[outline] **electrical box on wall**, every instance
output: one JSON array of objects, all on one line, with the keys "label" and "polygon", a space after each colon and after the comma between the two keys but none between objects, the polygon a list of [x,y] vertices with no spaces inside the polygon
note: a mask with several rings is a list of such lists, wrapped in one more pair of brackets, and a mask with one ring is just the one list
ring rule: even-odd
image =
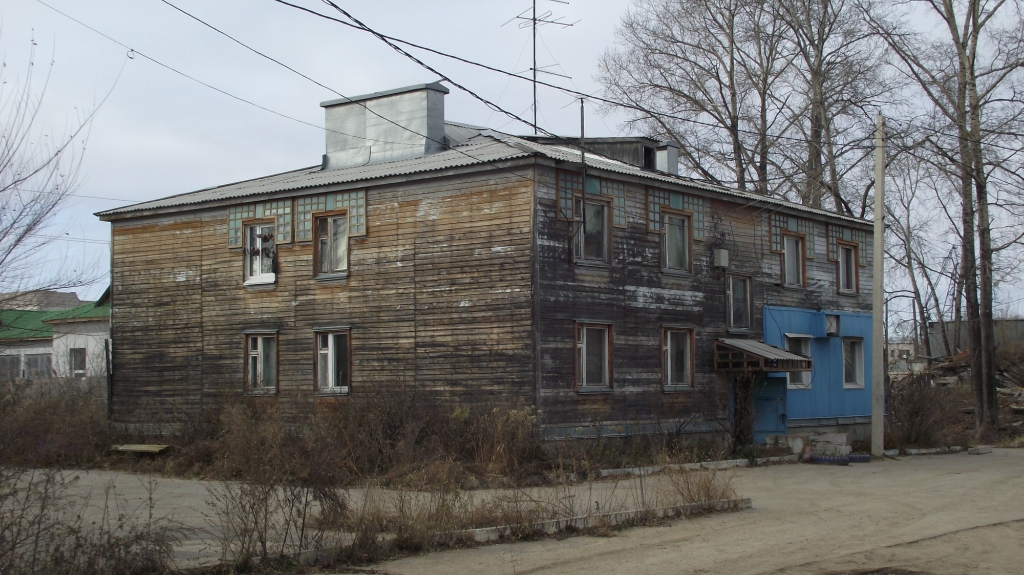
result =
[{"label": "electrical box on wall", "polygon": [[727,249],[715,249],[713,259],[714,266],[719,267],[725,268],[729,266],[729,253]]}]

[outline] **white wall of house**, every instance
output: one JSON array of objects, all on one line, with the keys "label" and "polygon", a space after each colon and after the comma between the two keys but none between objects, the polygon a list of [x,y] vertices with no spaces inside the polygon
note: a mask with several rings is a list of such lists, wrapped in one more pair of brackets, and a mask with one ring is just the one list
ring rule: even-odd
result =
[{"label": "white wall of house", "polygon": [[53,367],[57,377],[68,378],[76,376],[71,369],[71,349],[85,349],[85,377],[105,377],[106,371],[104,342],[109,339],[109,321],[104,318],[96,321],[80,321],[53,323]]}]

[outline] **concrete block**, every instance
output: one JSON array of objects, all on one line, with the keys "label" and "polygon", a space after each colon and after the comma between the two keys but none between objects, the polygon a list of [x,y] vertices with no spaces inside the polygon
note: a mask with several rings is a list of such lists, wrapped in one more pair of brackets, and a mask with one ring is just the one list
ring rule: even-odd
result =
[{"label": "concrete block", "polygon": [[977,455],[988,454],[992,453],[992,448],[989,446],[976,446],[968,449],[968,453],[973,455]]},{"label": "concrete block", "polygon": [[898,456],[899,454],[899,449],[889,449],[883,451],[883,454],[888,457],[892,457],[894,458]]}]

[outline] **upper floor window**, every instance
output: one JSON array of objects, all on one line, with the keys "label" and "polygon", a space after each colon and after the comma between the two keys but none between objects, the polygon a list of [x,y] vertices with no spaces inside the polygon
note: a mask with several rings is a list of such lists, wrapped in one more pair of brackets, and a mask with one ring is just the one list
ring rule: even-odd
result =
[{"label": "upper floor window", "polygon": [[844,387],[849,388],[860,388],[864,387],[864,360],[863,339],[857,339],[843,338],[843,359]]},{"label": "upper floor window", "polygon": [[345,331],[317,333],[317,383],[319,391],[347,394],[349,390],[350,380],[350,345],[349,332]]},{"label": "upper floor window", "polygon": [[[786,335],[786,349],[794,353],[810,358],[810,345],[811,339],[808,337],[796,337]],[[794,371],[787,373],[788,389],[809,389],[811,385],[811,371]]]},{"label": "upper floor window", "polygon": [[246,227],[246,239],[245,252],[246,260],[245,279],[247,284],[270,283],[275,282],[275,224],[254,224]]},{"label": "upper floor window", "polygon": [[728,329],[745,330],[751,328],[751,301],[750,278],[742,276],[728,276]]},{"label": "upper floor window", "polygon": [[668,212],[662,209],[662,266],[664,270],[687,272],[691,271],[690,245],[691,231],[690,216]]},{"label": "upper floor window", "polygon": [[854,293],[858,291],[856,256],[856,247],[848,245],[840,244],[838,250],[838,277],[839,291],[845,293]]},{"label": "upper floor window", "polygon": [[691,360],[693,340],[693,330],[664,329],[662,337],[663,347],[662,363],[663,367],[663,383],[665,387],[687,387],[692,386],[692,364]]},{"label": "upper floor window", "polygon": [[577,388],[607,388],[611,386],[610,371],[610,348],[611,328],[607,325],[577,324],[576,329],[577,364]]},{"label": "upper floor window", "polygon": [[277,350],[275,334],[247,335],[247,384],[249,391],[258,392],[268,392],[276,390],[277,380]]},{"label": "upper floor window", "polygon": [[804,284],[804,238],[792,235],[783,235],[783,242],[782,267],[783,285],[791,287],[802,287]]},{"label": "upper floor window", "polygon": [[348,269],[348,221],[347,214],[330,216],[317,218],[317,241],[316,245],[317,251],[317,276],[336,274],[345,274]]},{"label": "upper floor window", "polygon": [[575,198],[577,216],[581,226],[574,235],[574,259],[579,262],[589,262],[606,263],[610,262],[610,243],[609,207],[607,203],[602,201],[594,201],[588,198]]}]

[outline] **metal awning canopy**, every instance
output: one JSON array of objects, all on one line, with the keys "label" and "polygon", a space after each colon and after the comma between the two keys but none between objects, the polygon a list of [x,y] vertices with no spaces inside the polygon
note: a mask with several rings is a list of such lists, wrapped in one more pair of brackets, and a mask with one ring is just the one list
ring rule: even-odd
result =
[{"label": "metal awning canopy", "polygon": [[765,372],[780,371],[810,371],[812,364],[811,359],[773,346],[749,339],[717,339],[714,344],[714,358],[716,371],[726,373],[749,372],[761,371]]}]

